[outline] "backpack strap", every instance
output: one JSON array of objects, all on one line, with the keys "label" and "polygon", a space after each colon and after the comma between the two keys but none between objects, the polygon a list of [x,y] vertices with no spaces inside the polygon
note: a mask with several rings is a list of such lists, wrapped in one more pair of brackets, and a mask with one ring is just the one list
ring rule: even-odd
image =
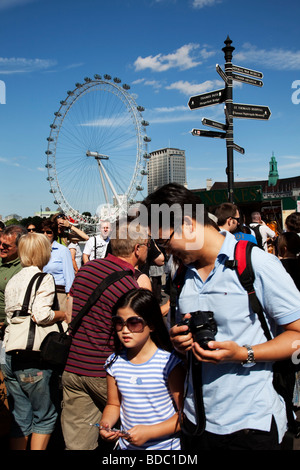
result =
[{"label": "backpack strap", "polygon": [[261,304],[255,293],[254,285],[255,275],[252,266],[251,259],[251,255],[252,249],[257,246],[253,243],[245,240],[239,240],[235,246],[234,259],[235,262],[233,268],[235,268],[240,282],[248,294],[249,301],[253,311],[257,314],[262,325],[263,330],[265,335],[268,340],[271,340],[272,338]]},{"label": "backpack strap", "polygon": [[257,240],[257,246],[262,249],[263,249],[263,245],[262,236],[260,229],[261,225],[259,224],[256,225],[251,227],[252,230],[254,231],[256,240]]}]

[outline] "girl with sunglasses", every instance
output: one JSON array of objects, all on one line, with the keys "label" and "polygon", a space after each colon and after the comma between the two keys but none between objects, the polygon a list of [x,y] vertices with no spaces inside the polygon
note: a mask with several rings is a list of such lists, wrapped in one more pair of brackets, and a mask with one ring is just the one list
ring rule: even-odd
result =
[{"label": "girl with sunglasses", "polygon": [[[115,353],[108,358],[105,366],[107,373],[108,398],[100,424],[100,436],[107,441],[113,441],[119,439],[119,449],[144,450],[162,449],[180,450],[180,442],[178,434],[180,429],[178,412],[181,408],[185,372],[180,358],[173,352],[168,332],[163,321],[159,304],[150,290],[140,288],[129,291],[120,298],[114,307],[112,321],[114,331]],[[120,418],[122,432],[113,428]]]}]

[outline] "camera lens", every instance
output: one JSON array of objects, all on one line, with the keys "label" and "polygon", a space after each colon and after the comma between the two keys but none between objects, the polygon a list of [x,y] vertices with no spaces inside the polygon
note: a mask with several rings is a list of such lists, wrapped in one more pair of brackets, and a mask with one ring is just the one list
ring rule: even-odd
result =
[{"label": "camera lens", "polygon": [[217,326],[213,316],[213,312],[209,311],[198,311],[191,313],[191,330],[193,334],[195,341],[204,349],[210,349],[207,345],[209,341],[215,341],[215,335],[217,332]]}]

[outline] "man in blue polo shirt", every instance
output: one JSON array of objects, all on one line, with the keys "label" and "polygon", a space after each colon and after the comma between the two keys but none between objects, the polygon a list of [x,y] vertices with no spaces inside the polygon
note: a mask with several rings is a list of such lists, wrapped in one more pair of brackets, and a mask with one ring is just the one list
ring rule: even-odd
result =
[{"label": "man in blue polo shirt", "polygon": [[[206,212],[197,211],[202,202],[192,193],[182,186],[173,183],[162,187],[142,201],[149,213],[155,214],[150,208],[157,205],[180,208],[179,220],[170,212],[169,224],[164,223],[164,217],[160,218],[158,242],[187,266],[184,285],[179,298],[179,311],[189,317],[191,312],[199,311],[212,311],[218,328],[214,340],[208,343],[209,349],[203,349],[193,338],[186,325],[172,327],[171,338],[176,349],[180,352],[192,351],[193,355],[202,365],[202,387],[206,421],[205,431],[197,440],[197,449],[214,450],[264,449],[271,450],[279,448],[287,425],[284,401],[276,392],[272,383],[273,376],[272,365],[274,361],[291,357],[300,344],[300,294],[276,257],[256,248],[252,249],[252,264],[255,274],[255,289],[265,311],[268,323],[274,335],[279,328],[281,332],[271,341],[266,340],[259,320],[250,307],[247,293],[241,285],[234,270],[227,268],[225,262],[233,258],[236,239],[229,232],[220,232],[212,225]],[[191,422],[196,423],[195,395],[190,374],[183,412]],[[148,224],[151,230],[151,216]]]}]

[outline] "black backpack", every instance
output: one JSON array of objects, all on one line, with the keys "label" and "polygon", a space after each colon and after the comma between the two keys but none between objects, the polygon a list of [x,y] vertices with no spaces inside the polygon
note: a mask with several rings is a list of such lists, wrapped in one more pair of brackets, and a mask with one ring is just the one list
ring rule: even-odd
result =
[{"label": "black backpack", "polygon": [[262,249],[263,249],[262,234],[261,236],[260,228],[260,224],[255,225],[257,226],[251,226],[251,229],[254,231],[256,240],[257,240],[257,246]]}]

